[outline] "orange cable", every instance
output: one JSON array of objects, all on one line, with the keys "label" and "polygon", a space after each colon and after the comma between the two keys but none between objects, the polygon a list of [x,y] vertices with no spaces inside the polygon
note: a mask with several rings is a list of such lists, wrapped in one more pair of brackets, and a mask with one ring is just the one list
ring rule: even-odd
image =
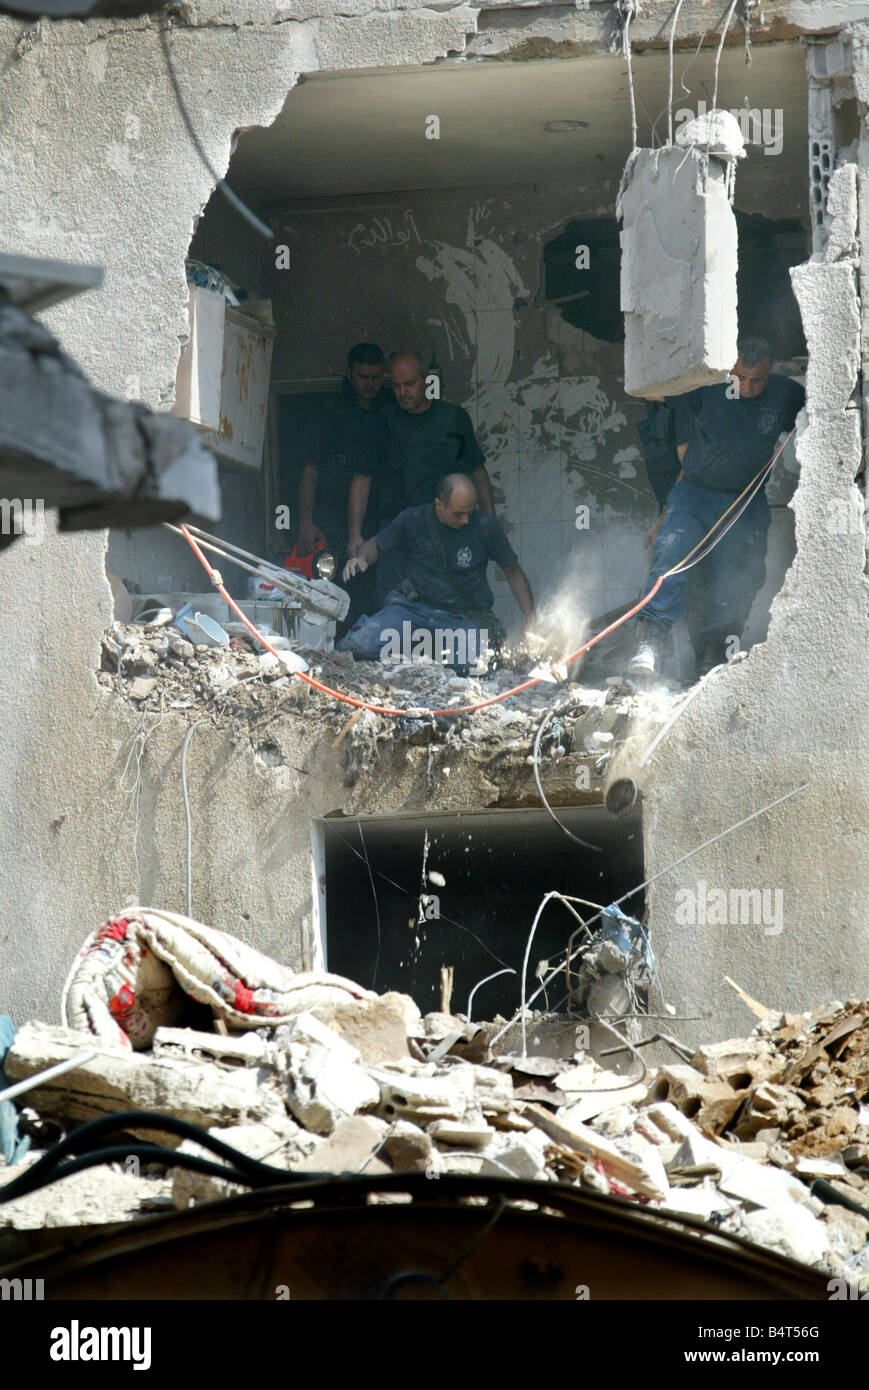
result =
[{"label": "orange cable", "polygon": [[[561,664],[567,667],[607,636],[628,621],[652,599],[665,580],[689,566],[689,562],[752,488],[758,491],[763,477],[771,468],[793,434],[793,428],[769,460],[686,557],[659,578],[645,596],[629,610],[567,657]],[[407,710],[375,705],[336,690],[301,672],[294,672],[295,676],[313,688],[339,701],[377,714],[394,717],[448,717],[472,713],[505,700],[540,683],[545,677],[534,677],[502,693],[471,705],[433,710],[412,706]],[[217,571],[213,568],[201,549],[184,524],[179,522],[178,527],[207,572],[213,585],[255,638],[280,661],[280,654],[256,629],[226,590]],[[709,546],[710,552],[739,517],[740,511]]]}]

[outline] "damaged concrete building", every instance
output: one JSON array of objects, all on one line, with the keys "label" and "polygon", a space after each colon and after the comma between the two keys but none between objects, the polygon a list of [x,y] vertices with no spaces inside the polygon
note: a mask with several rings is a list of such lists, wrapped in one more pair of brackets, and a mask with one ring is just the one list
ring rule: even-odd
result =
[{"label": "damaged concrete building", "polygon": [[[350,344],[416,345],[440,365],[444,395],[469,410],[493,481],[496,509],[543,608],[558,613],[575,648],[589,619],[636,601],[644,578],[644,534],[657,513],[635,431],[644,407],[626,392],[618,191],[632,146],[630,108],[635,93],[640,146],[664,143],[673,27],[676,126],[714,104],[740,115],[750,154],[735,173],[738,330],[772,338],[776,370],[806,384],[806,407],[768,487],[773,511],[765,586],[754,603],[741,653],[680,704],[671,692],[640,696],[605,683],[542,684],[460,718],[450,711],[504,695],[520,678],[506,669],[483,680],[405,664],[392,670],[325,651],[307,657],[320,684],[405,717],[347,707],[249,652],[203,650],[114,609],[110,573],[138,600],[208,589],[206,574],[183,538],[155,528],[59,534],[49,516],[41,545],[15,544],[0,555],[5,773],[0,812],[0,1006],[17,1020],[56,1020],[63,981],[85,935],[130,902],[188,913],[298,970],[332,970],[370,989],[410,993],[424,1013],[441,1007],[446,969],[459,1011],[482,980],[473,1016],[509,1018],[563,957],[576,922],[556,903],[527,944],[534,913],[547,892],[624,908],[643,923],[657,967],[636,987],[567,1013],[563,977],[538,991],[532,1007],[556,1016],[547,1041],[564,1058],[574,1052],[575,1017],[621,1019],[635,1044],[667,1031],[689,1048],[746,1031],[746,1006],[724,976],[770,1007],[786,1011],[869,993],[866,704],[869,680],[865,502],[865,229],[869,143],[869,3],[771,0],[764,5],[672,4],[349,3],[194,0],[166,20],[2,21],[4,246],[30,255],[105,266],[105,286],[44,316],[65,349],[103,390],[166,411],[178,407],[182,351],[196,332],[186,262],[214,267],[272,315],[246,319],[244,301],[225,316],[243,329],[231,425],[222,398],[212,428],[223,503],[218,535],[259,555],[273,554],[299,481],[291,434],[304,403],[339,388]],[[206,159],[268,226],[267,241],[220,194]],[[606,793],[619,778],[640,793],[623,816],[606,810]],[[243,407],[259,360],[263,434]],[[516,612],[499,574],[494,610],[515,630]]]}]

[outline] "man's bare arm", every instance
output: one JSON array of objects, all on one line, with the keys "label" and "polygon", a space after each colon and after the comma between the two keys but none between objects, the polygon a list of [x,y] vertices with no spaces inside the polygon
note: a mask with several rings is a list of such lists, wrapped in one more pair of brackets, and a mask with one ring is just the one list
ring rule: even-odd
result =
[{"label": "man's bare arm", "polygon": [[349,558],[343,570],[343,578],[345,582],[378,561],[380,556],[379,548],[375,536],[362,543],[357,553]]},{"label": "man's bare arm", "polygon": [[[666,503],[661,509],[660,513],[657,519],[645,534],[644,541],[645,548],[650,548],[655,542],[660,532],[667,509]],[[677,446],[677,452],[680,462],[681,462],[688,444]],[[681,468],[674,482],[673,486],[683,480],[684,474]]]},{"label": "man's bare arm", "polygon": [[369,499],[371,484],[371,475],[356,473],[352,479],[348,500],[348,557],[353,557],[358,554],[363,544],[362,525]]},{"label": "man's bare arm", "polygon": [[507,579],[515,599],[524,617],[526,626],[533,622],[535,617],[535,607],[532,592],[527,578],[519,563],[502,569]]},{"label": "man's bare arm", "polygon": [[303,467],[299,488],[299,512],[300,518],[297,542],[301,553],[307,554],[313,551],[316,541],[320,540],[328,544],[327,538],[320,528],[313,524],[313,512],[315,503],[318,473],[318,466],[310,464]]},{"label": "man's bare arm", "polygon": [[485,465],[482,465],[473,471],[472,479],[477,492],[479,508],[494,518],[495,514],[491,482]]}]

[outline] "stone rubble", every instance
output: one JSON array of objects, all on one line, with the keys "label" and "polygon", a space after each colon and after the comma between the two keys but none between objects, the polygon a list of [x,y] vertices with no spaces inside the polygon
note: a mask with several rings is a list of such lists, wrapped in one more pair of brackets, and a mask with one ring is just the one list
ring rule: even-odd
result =
[{"label": "stone rubble", "polygon": [[[97,1050],[97,1058],[21,1096],[20,1123],[36,1145],[16,1167],[0,1167],[0,1186],[22,1172],[60,1132],[94,1115],[144,1107],[191,1120],[241,1151],[292,1174],[424,1172],[431,1178],[457,1173],[571,1183],[643,1202],[648,1209],[691,1219],[696,1228],[735,1234],[869,1289],[869,1001],[852,1000],[801,1014],[767,1015],[748,1037],[701,1046],[688,1063],[663,1064],[633,1085],[580,1052],[570,1060],[494,1053],[486,1043],[490,1028],[440,1013],[424,1018],[408,997],[390,994],[333,1008],[328,1020],[303,1012],[289,1025],[236,1036],[160,1027],[149,1053],[108,1046],[66,1029],[32,1021],[19,1029],[4,1064],[10,1082],[29,1076],[82,1050]],[[210,1201],[245,1190],[219,1177],[130,1162],[86,1171],[0,1207],[0,1228],[127,1222],[140,1215]],[[157,1131],[136,1131],[136,1136],[177,1147],[178,1139]],[[184,1139],[183,1151],[198,1151],[196,1143]],[[533,1098],[523,1098],[533,1077]]]},{"label": "stone rubble", "polygon": [[251,638],[234,636],[229,647],[194,646],[171,627],[116,622],[104,638],[98,682],[144,713],[176,712],[187,721],[210,715],[215,722],[228,722],[238,735],[246,728],[251,735],[263,718],[304,713],[345,738],[345,756],[358,774],[375,758],[379,746],[389,742],[460,749],[486,762],[493,757],[530,765],[533,740],[540,723],[555,699],[573,707],[569,715],[553,717],[543,736],[540,753],[549,763],[571,755],[596,777],[602,776],[617,748],[636,732],[649,737],[672,712],[673,696],[669,691],[639,692],[613,678],[603,689],[567,680],[547,681],[472,714],[433,718],[428,710],[447,710],[491,699],[526,681],[533,664],[525,650],[506,651],[504,668],[485,675],[461,677],[437,662],[403,661],[392,664],[354,661],[350,653],[300,650],[314,678],[331,688],[375,705],[407,711],[401,718],[355,710],[287,674],[286,667]]}]

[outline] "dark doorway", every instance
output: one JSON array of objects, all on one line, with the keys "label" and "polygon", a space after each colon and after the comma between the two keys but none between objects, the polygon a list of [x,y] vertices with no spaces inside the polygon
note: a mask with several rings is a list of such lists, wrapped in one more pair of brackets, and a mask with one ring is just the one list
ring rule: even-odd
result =
[{"label": "dark doorway", "polygon": [[[508,966],[514,970],[483,986],[474,999],[473,1014],[477,1019],[510,1014],[519,1006],[522,962],[533,918],[546,891],[555,890],[606,905],[641,883],[644,878],[641,813],[615,820],[600,809],[559,808],[559,816],[574,834],[602,848],[600,854],[577,846],[541,810],[362,819],[324,820],[328,968],[379,991],[396,990],[412,995],[423,1013],[440,1008],[440,967],[454,966],[453,1012],[466,1012],[469,991],[482,979]],[[562,903],[552,901],[540,919],[529,956],[528,979],[536,989],[535,970],[543,959],[556,966],[577,923]],[[559,978],[533,1006],[564,1009],[565,991]],[[420,892],[436,896],[438,915],[420,921]],[[642,914],[642,894],[624,904],[626,913]],[[421,886],[426,832],[428,836],[427,871],[436,875]],[[593,909],[579,909],[584,916],[593,915]]]}]

